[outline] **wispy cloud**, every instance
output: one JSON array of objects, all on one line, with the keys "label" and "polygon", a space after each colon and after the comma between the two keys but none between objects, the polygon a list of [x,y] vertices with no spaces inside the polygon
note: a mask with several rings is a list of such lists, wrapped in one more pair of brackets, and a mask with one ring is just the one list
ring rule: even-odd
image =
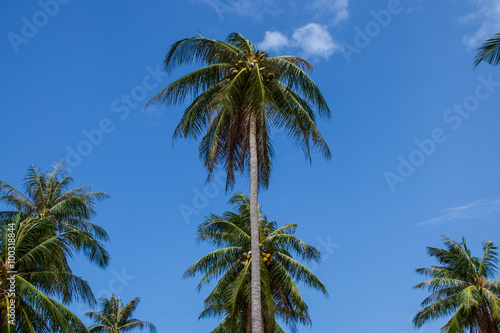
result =
[{"label": "wispy cloud", "polygon": [[491,217],[493,213],[500,211],[500,197],[494,197],[490,198],[479,200],[460,206],[442,210],[437,217],[424,221],[413,226],[416,227],[424,225],[444,223],[455,220],[486,219]]},{"label": "wispy cloud", "polygon": [[277,52],[284,49],[300,49],[300,51],[304,56],[317,57],[327,59],[333,54],[342,50],[341,44],[333,39],[326,27],[315,23],[310,23],[294,30],[291,39],[278,31],[266,31],[264,39],[261,43],[258,43],[258,47],[264,50],[271,50]]},{"label": "wispy cloud", "polygon": [[471,25],[476,27],[474,32],[463,37],[463,44],[471,51],[475,50],[485,38],[492,34],[500,32],[500,2],[497,0],[471,0],[475,8],[475,10],[460,19],[460,23]]},{"label": "wispy cloud", "polygon": [[346,20],[349,16],[349,0],[312,0],[295,0],[289,1],[279,0],[191,0],[191,1],[204,3],[212,7],[217,13],[221,19],[224,19],[226,14],[231,15],[238,15],[255,19],[260,19],[266,16],[273,15],[286,15],[298,11],[305,16],[307,11],[312,14],[311,18],[322,24],[331,25],[335,25]]},{"label": "wispy cloud", "polygon": [[326,18],[331,25],[336,25],[348,19],[349,15],[348,4],[349,6],[349,0],[314,0],[311,4],[311,8],[316,11],[316,18]]},{"label": "wispy cloud", "polygon": [[247,17],[261,19],[265,14],[276,13],[281,11],[280,7],[278,7],[275,1],[269,0],[191,0],[195,2],[201,2],[207,4],[213,8],[222,20],[226,14],[234,14]]}]

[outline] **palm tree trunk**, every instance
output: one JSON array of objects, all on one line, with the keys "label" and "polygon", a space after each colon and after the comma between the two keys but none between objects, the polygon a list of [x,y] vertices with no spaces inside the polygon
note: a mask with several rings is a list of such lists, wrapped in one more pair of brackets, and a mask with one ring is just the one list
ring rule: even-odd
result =
[{"label": "palm tree trunk", "polygon": [[257,145],[256,138],[257,134],[255,117],[251,117],[250,122],[250,136],[249,140],[250,156],[250,210],[251,232],[251,249],[252,253],[251,258],[251,298],[252,320],[252,333],[263,333],[261,306],[261,289],[260,266],[260,246],[259,227],[258,204],[258,187],[259,183],[258,174],[258,168]]},{"label": "palm tree trunk", "polygon": [[497,333],[499,332],[498,325],[492,314],[488,305],[484,304],[483,304],[479,312],[478,329],[479,333]]}]

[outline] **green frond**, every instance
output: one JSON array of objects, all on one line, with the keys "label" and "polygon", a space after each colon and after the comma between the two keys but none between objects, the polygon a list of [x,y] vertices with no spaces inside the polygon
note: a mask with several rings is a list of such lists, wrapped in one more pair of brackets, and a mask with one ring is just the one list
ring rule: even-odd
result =
[{"label": "green frond", "polygon": [[492,35],[478,48],[476,56],[474,60],[474,68],[478,66],[483,60],[494,66],[498,65],[500,62],[500,33]]},{"label": "green frond", "polygon": [[496,263],[498,260],[498,256],[497,247],[493,245],[492,241],[485,241],[483,245],[483,256],[480,263],[478,270],[478,274],[487,278],[492,278],[495,273],[497,268]]},{"label": "green frond", "polygon": [[180,78],[168,85],[150,100],[146,106],[146,108],[150,105],[154,105],[158,103],[163,103],[169,106],[176,104],[182,104],[189,95],[193,100],[202,92],[204,92],[217,85],[226,79],[230,75],[232,66],[230,63],[215,63],[194,71]]},{"label": "green frond", "polygon": [[[199,318],[217,317],[223,319],[220,326],[212,332],[232,332],[245,330],[250,308],[250,297],[251,293],[250,278],[252,258],[249,235],[250,231],[249,198],[241,193],[235,193],[228,202],[234,207],[234,212],[225,212],[222,216],[210,214],[198,228],[198,240],[217,246],[231,244],[231,246],[213,251],[200,259],[186,271],[184,277],[194,276],[198,272],[205,273],[197,289],[218,277],[219,279],[213,290],[205,300],[205,306]],[[292,258],[288,250],[293,250],[298,256],[308,260],[319,260],[319,251],[293,235],[298,225],[291,223],[279,228],[275,221],[268,221],[266,216],[260,212],[260,231],[262,238],[262,250],[267,260],[260,258],[260,268],[262,300],[262,310],[265,326],[265,332],[272,332],[277,328],[273,325],[277,319],[282,319],[295,333],[297,324],[310,325],[311,321],[307,307],[296,284],[300,282],[327,295],[326,287],[315,275],[299,262]]]},{"label": "green frond", "polygon": [[499,322],[500,322],[500,295],[496,294],[491,291],[487,289],[484,290],[486,300],[487,300],[488,304],[494,319]]},{"label": "green frond", "polygon": [[115,298],[114,294],[112,294],[109,299],[103,297],[99,301],[100,311],[96,312],[92,311],[87,312],[87,316],[96,323],[88,328],[91,333],[112,332],[129,332],[138,329],[142,330],[147,329],[153,333],[157,332],[156,328],[150,321],[142,321],[131,317],[140,302],[139,298],[135,298],[124,305],[123,304],[120,298]]},{"label": "green frond", "polygon": [[78,318],[70,311],[53,299],[45,295],[32,284],[18,275],[16,275],[16,292],[22,295],[22,300],[31,306],[36,312],[41,313],[43,318],[49,323],[50,327],[62,329],[69,327],[78,327],[83,328],[84,326]]},{"label": "green frond", "polygon": [[442,266],[436,266],[417,269],[417,273],[431,277],[432,278],[413,287],[417,289],[427,289],[432,293],[420,305],[424,308],[414,317],[413,322],[416,327],[420,327],[428,321],[452,315],[452,317],[440,332],[455,333],[490,330],[483,327],[485,323],[489,327],[493,321],[498,323],[500,312],[500,304],[496,288],[496,282],[487,280],[495,271],[497,259],[496,247],[490,242],[486,241],[483,246],[484,256],[480,259],[471,255],[464,237],[460,243],[444,235],[442,236],[446,249],[428,247],[427,251],[429,255],[436,258]]},{"label": "green frond", "polygon": [[166,72],[169,73],[175,68],[184,64],[188,64],[193,62],[202,65],[213,64],[222,62],[226,62],[237,59],[241,52],[237,47],[228,43],[203,37],[191,37],[175,42],[171,47],[169,52],[166,57],[164,62]]}]

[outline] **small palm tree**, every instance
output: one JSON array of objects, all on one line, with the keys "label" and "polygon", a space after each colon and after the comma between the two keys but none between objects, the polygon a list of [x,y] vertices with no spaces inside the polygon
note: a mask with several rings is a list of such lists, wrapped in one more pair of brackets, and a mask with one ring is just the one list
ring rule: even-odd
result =
[{"label": "small palm tree", "polygon": [[441,265],[417,269],[418,273],[432,278],[415,286],[416,289],[427,289],[433,293],[422,302],[423,309],[415,315],[413,322],[416,327],[420,327],[430,320],[452,315],[452,317],[440,331],[448,333],[476,332],[483,333],[498,333],[500,317],[500,280],[493,280],[498,260],[497,248],[489,241],[484,242],[482,258],[473,257],[463,238],[460,244],[449,237],[443,236],[446,249],[428,247],[427,250],[430,256],[435,257]]},{"label": "small palm tree", "polygon": [[[184,273],[184,277],[193,276],[197,273],[205,273],[197,290],[209,282],[220,277],[219,281],[212,292],[205,301],[205,309],[199,318],[214,316],[224,317],[219,327],[211,332],[251,332],[251,301],[250,297],[252,261],[255,256],[251,245],[250,228],[250,203],[248,197],[238,192],[228,202],[236,207],[237,212],[226,212],[221,216],[212,214],[198,228],[197,239],[221,248],[202,257]],[[316,276],[292,256],[291,252],[295,252],[300,259],[307,261],[320,261],[320,252],[293,235],[297,226],[293,222],[277,229],[276,222],[267,220],[266,215],[260,214],[259,227],[260,253],[258,257],[261,276],[262,308],[265,333],[276,333],[285,331],[277,324],[276,319],[281,319],[295,331],[298,323],[311,324],[308,308],[301,296],[296,283],[301,282],[327,295],[326,288]]]},{"label": "small palm tree", "polygon": [[139,298],[135,298],[130,301],[124,306],[120,298],[117,298],[112,294],[109,300],[105,298],[100,299],[100,312],[88,311],[87,316],[95,322],[97,323],[88,328],[91,333],[113,333],[130,332],[136,329],[149,329],[150,332],[156,332],[156,327],[150,322],[131,318],[139,303]]},{"label": "small palm tree", "polygon": [[29,168],[24,182],[24,193],[5,182],[0,181],[0,202],[16,210],[6,211],[0,211],[0,223],[7,224],[15,215],[20,213],[24,217],[37,218],[55,224],[55,232],[63,232],[77,228],[81,230],[83,238],[73,240],[70,245],[75,249],[83,252],[90,261],[101,267],[107,266],[109,261],[109,255],[100,241],[108,241],[108,236],[105,230],[101,227],[89,222],[96,214],[94,207],[96,202],[108,197],[107,193],[99,192],[92,192],[89,187],[80,187],[69,189],[73,179],[65,175],[64,165],[60,163],[44,174],[36,165]]},{"label": "small palm tree", "polygon": [[474,62],[475,68],[483,61],[485,61],[492,65],[497,66],[500,62],[500,33],[491,35],[488,39],[484,41],[482,45],[478,48],[476,56]]},{"label": "small palm tree", "polygon": [[[19,213],[9,224],[0,226],[0,332],[18,332],[41,333],[62,332],[87,331],[82,322],[70,311],[52,297],[56,297],[66,304],[76,301],[83,301],[91,306],[96,302],[87,282],[72,274],[66,262],[66,255],[71,253],[71,249],[66,245],[75,239],[81,237],[82,230],[77,229],[69,230],[55,235],[55,224],[47,218],[28,218],[22,219]],[[7,318],[7,313],[15,315]],[[15,319],[12,323],[9,319]]]},{"label": "small palm tree", "polygon": [[[316,115],[330,117],[330,111],[319,89],[305,71],[312,71],[312,67],[306,60],[293,56],[282,56],[270,57],[266,52],[257,49],[253,43],[237,33],[231,33],[224,42],[200,36],[183,39],[173,44],[165,59],[165,68],[167,72],[181,65],[193,62],[204,66],[171,83],[153,98],[150,103],[162,102],[168,105],[183,103],[189,95],[193,101],[186,109],[174,133],[174,137],[196,138],[204,133],[198,150],[211,179],[217,166],[222,166],[227,172],[226,190],[234,184],[236,174],[249,170],[250,177],[251,226],[252,250],[258,256],[259,252],[258,197],[259,186],[264,188],[268,186],[272,166],[273,148],[269,134],[272,128],[285,129],[291,139],[303,149],[306,157],[310,158],[310,148],[318,148],[326,159],[330,159],[330,151],[316,125]],[[252,271],[252,333],[263,333],[260,292],[259,263],[255,261]]]}]

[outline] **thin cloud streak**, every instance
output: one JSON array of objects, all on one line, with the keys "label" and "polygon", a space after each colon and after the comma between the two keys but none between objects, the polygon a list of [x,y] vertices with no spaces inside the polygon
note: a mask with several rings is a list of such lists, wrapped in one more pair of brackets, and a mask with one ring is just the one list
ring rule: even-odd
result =
[{"label": "thin cloud streak", "polygon": [[413,228],[425,225],[429,225],[440,224],[455,220],[476,219],[484,219],[489,217],[493,212],[500,211],[500,197],[494,197],[490,198],[479,200],[460,206],[442,210],[437,217],[424,221],[413,226]]}]

